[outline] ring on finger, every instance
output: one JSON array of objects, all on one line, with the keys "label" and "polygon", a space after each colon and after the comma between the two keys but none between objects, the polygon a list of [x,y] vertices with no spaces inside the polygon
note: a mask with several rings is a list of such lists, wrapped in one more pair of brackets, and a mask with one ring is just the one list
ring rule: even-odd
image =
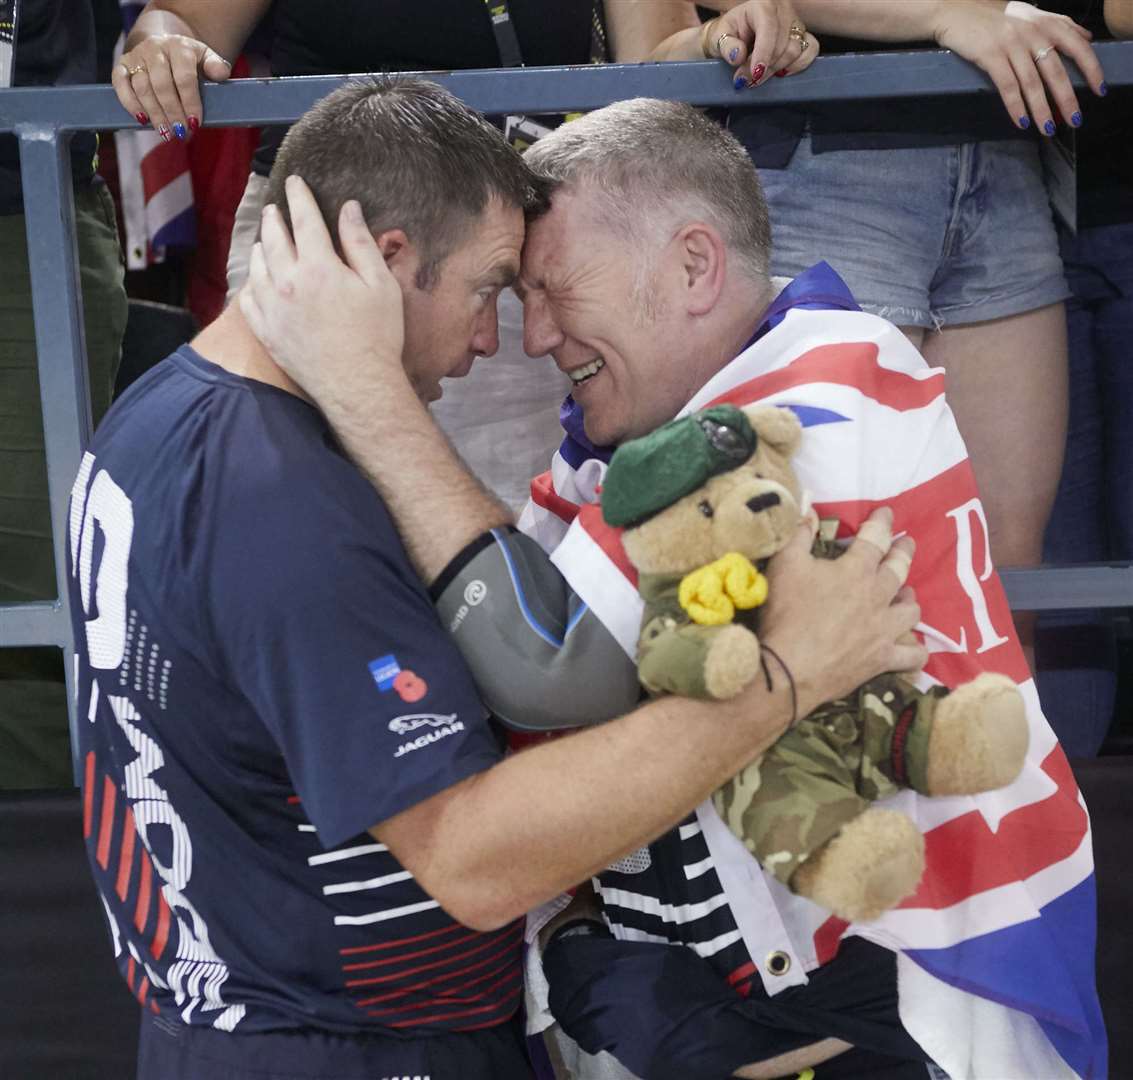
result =
[{"label": "ring on finger", "polygon": [[805,26],[796,20],[791,25],[789,29],[789,35],[792,36],[805,37],[807,31]]},{"label": "ring on finger", "polygon": [[139,63],[133,67],[126,69],[127,74],[130,78],[142,73],[147,73],[147,66],[143,63]]},{"label": "ring on finger", "polygon": [[724,58],[724,42],[730,35],[726,33],[721,33],[716,40],[716,44],[717,54],[720,58]]},{"label": "ring on finger", "polygon": [[1042,60],[1056,48],[1052,44],[1039,50],[1032,55],[1036,63]]}]

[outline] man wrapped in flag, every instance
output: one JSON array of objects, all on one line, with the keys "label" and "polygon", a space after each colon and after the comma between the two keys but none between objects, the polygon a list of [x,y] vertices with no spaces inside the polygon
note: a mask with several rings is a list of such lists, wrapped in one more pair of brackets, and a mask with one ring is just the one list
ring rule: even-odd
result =
[{"label": "man wrapped in flag", "polygon": [[[914,895],[877,921],[848,926],[765,875],[707,802],[671,831],[596,876],[601,922],[569,911],[548,934],[546,957],[553,1017],[589,1051],[610,1050],[619,1061],[580,1058],[572,1076],[611,1076],[622,1066],[643,1077],[779,1076],[814,1065],[816,1080],[833,1077],[1094,1077],[1105,1074],[1105,1038],[1093,980],[1095,921],[1089,820],[1069,768],[1042,716],[988,552],[986,525],[963,444],[943,396],[943,380],[891,324],[860,311],[836,273],[822,263],[777,291],[768,277],[770,230],[757,176],[742,148],[716,125],[685,105],[637,99],[600,109],[542,139],[526,156],[552,190],[549,210],[529,224],[518,288],[525,305],[525,347],[531,355],[551,354],[575,385],[562,413],[567,436],[520,522],[524,535],[498,527],[478,538],[439,572],[432,589],[441,618],[470,663],[485,703],[512,727],[539,731],[597,723],[631,709],[637,693],[633,656],[642,613],[633,570],[598,508],[601,484],[611,447],[707,405],[789,404],[806,428],[796,467],[822,518],[837,518],[847,536],[881,505],[918,544],[912,571],[929,659],[920,684],[953,686],[989,669],[1020,683],[1028,709],[1031,751],[1017,782],[984,796],[927,800],[905,791],[891,799],[926,835],[926,874]],[[383,494],[411,550],[444,527],[436,518],[454,501],[432,476],[383,471],[381,442],[404,436],[397,423],[381,422],[380,386],[337,360],[311,325],[321,318],[295,289],[283,300],[263,268],[251,288],[272,313],[253,322],[277,362],[319,403],[347,449]],[[528,968],[530,1030],[552,1024],[543,972],[532,948]]]}]

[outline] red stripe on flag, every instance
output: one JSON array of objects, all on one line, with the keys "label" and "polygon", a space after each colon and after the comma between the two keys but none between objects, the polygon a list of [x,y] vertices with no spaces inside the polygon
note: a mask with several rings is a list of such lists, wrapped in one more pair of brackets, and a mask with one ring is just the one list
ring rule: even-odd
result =
[{"label": "red stripe on flag", "polygon": [[638,582],[638,572],[626,556],[621,540],[622,529],[608,525],[602,517],[600,505],[588,504],[581,508],[579,515],[582,526],[586,532],[636,589]]},{"label": "red stripe on flag", "polygon": [[826,964],[836,956],[839,949],[841,938],[850,923],[835,916],[831,916],[820,926],[813,936],[816,956],[819,965]]},{"label": "red stripe on flag", "polygon": [[159,144],[142,157],[140,168],[143,184],[144,199],[147,203],[162,189],[190,171],[186,149],[183,145],[171,142]]},{"label": "red stripe on flag", "polygon": [[361,946],[341,948],[339,952],[343,956],[393,948],[429,939],[458,930],[466,929],[461,924],[453,923],[444,927],[407,938]]},{"label": "red stripe on flag", "polygon": [[925,407],[944,393],[944,376],[941,371],[926,378],[916,378],[905,372],[885,368],[878,363],[879,347],[872,342],[826,344],[805,353],[784,367],[739,384],[713,400],[709,405],[730,404],[744,407],[779,392],[805,384],[824,383],[849,387],[898,412]]},{"label": "red stripe on flag", "polygon": [[159,891],[158,896],[158,921],[155,935],[150,947],[152,953],[156,959],[160,959],[168,940],[171,917],[170,909],[163,895]]},{"label": "red stripe on flag", "polygon": [[101,810],[99,835],[97,844],[96,857],[100,866],[105,870],[108,865],[117,788],[109,776],[104,776],[102,804]]},{"label": "red stripe on flag", "polygon": [[343,965],[343,972],[369,969],[393,964],[446,950],[456,945],[482,936],[479,932],[473,931],[463,936],[438,945],[408,953],[402,953],[376,960],[369,960],[351,964]]},{"label": "red stripe on flag", "polygon": [[537,505],[547,510],[568,524],[573,521],[579,510],[577,505],[561,497],[554,489],[551,470],[537,476],[531,481],[530,492],[532,501]]},{"label": "red stripe on flag", "polygon": [[136,834],[132,809],[127,807],[124,816],[118,873],[116,884],[116,891],[120,899],[124,902],[128,891],[130,878],[132,871],[133,857],[135,848]]},{"label": "red stripe on flag", "polygon": [[148,920],[151,900],[153,871],[151,862],[148,852],[143,852],[141,860],[141,875],[139,889],[135,908],[134,923],[139,933],[143,932]]},{"label": "red stripe on flag", "polygon": [[1043,762],[1042,769],[1057,784],[1057,791],[1042,801],[1021,807],[1004,816],[994,833],[979,812],[972,811],[933,828],[925,834],[927,871],[916,892],[899,907],[941,909],[988,890],[1025,879],[1071,856],[1080,845],[1088,829],[1087,813],[1079,802],[1076,784],[1062,749],[1056,746]]},{"label": "red stripe on flag", "polygon": [[93,751],[88,751],[85,761],[85,765],[83,789],[84,808],[83,815],[83,832],[84,840],[90,838],[92,825],[93,793],[95,770],[95,756]]}]

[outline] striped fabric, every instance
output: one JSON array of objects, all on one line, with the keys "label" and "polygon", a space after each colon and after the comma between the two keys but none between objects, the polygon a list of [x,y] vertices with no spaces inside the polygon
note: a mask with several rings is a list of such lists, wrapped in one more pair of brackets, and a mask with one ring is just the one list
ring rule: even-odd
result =
[{"label": "striped fabric", "polygon": [[[899,951],[902,1020],[928,1053],[953,1077],[1103,1076],[1107,1048],[1092,974],[1096,927],[1089,818],[1063,753],[1044,719],[989,552],[986,521],[962,440],[944,396],[944,372],[930,368],[895,326],[858,310],[835,273],[823,263],[796,279],[773,305],[774,316],[755,340],[688,403],[682,414],[714,404],[764,401],[794,408],[806,429],[796,466],[820,516],[841,520],[840,536],[850,536],[875,507],[892,506],[896,528],[918,542],[911,578],[924,614],[918,630],[931,653],[922,684],[956,684],[988,669],[1019,681],[1027,703],[1032,738],[1027,763],[1015,784],[984,796],[929,799],[905,791],[888,802],[910,814],[926,835],[927,870],[915,895],[874,923],[849,926],[767,878],[706,802],[680,829],[652,846],[650,867],[634,874],[605,872],[598,883],[617,934],[628,939],[680,942],[707,956],[740,990],[756,971],[770,994],[807,980],[805,972],[835,956],[841,937],[854,933]],[[607,454],[585,446],[573,417],[565,417],[569,434],[547,474],[536,479],[520,526],[543,543],[571,586],[633,656],[642,608],[617,530],[604,525],[597,500]]]},{"label": "striped fabric", "polygon": [[[187,143],[174,139],[164,143],[152,128],[141,130],[118,130],[115,136],[128,269],[135,270],[163,261],[167,247],[192,248],[196,242],[196,219]],[[123,32],[115,48],[115,60],[121,55],[126,38],[145,4],[121,0]]]}]

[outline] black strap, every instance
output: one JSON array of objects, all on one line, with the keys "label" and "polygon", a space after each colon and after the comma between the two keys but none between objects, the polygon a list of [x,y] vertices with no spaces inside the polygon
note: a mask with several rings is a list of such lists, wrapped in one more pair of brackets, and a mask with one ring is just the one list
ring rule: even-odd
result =
[{"label": "black strap", "polygon": [[502,67],[519,67],[524,66],[521,49],[511,16],[507,0],[484,0],[496,40]]}]

